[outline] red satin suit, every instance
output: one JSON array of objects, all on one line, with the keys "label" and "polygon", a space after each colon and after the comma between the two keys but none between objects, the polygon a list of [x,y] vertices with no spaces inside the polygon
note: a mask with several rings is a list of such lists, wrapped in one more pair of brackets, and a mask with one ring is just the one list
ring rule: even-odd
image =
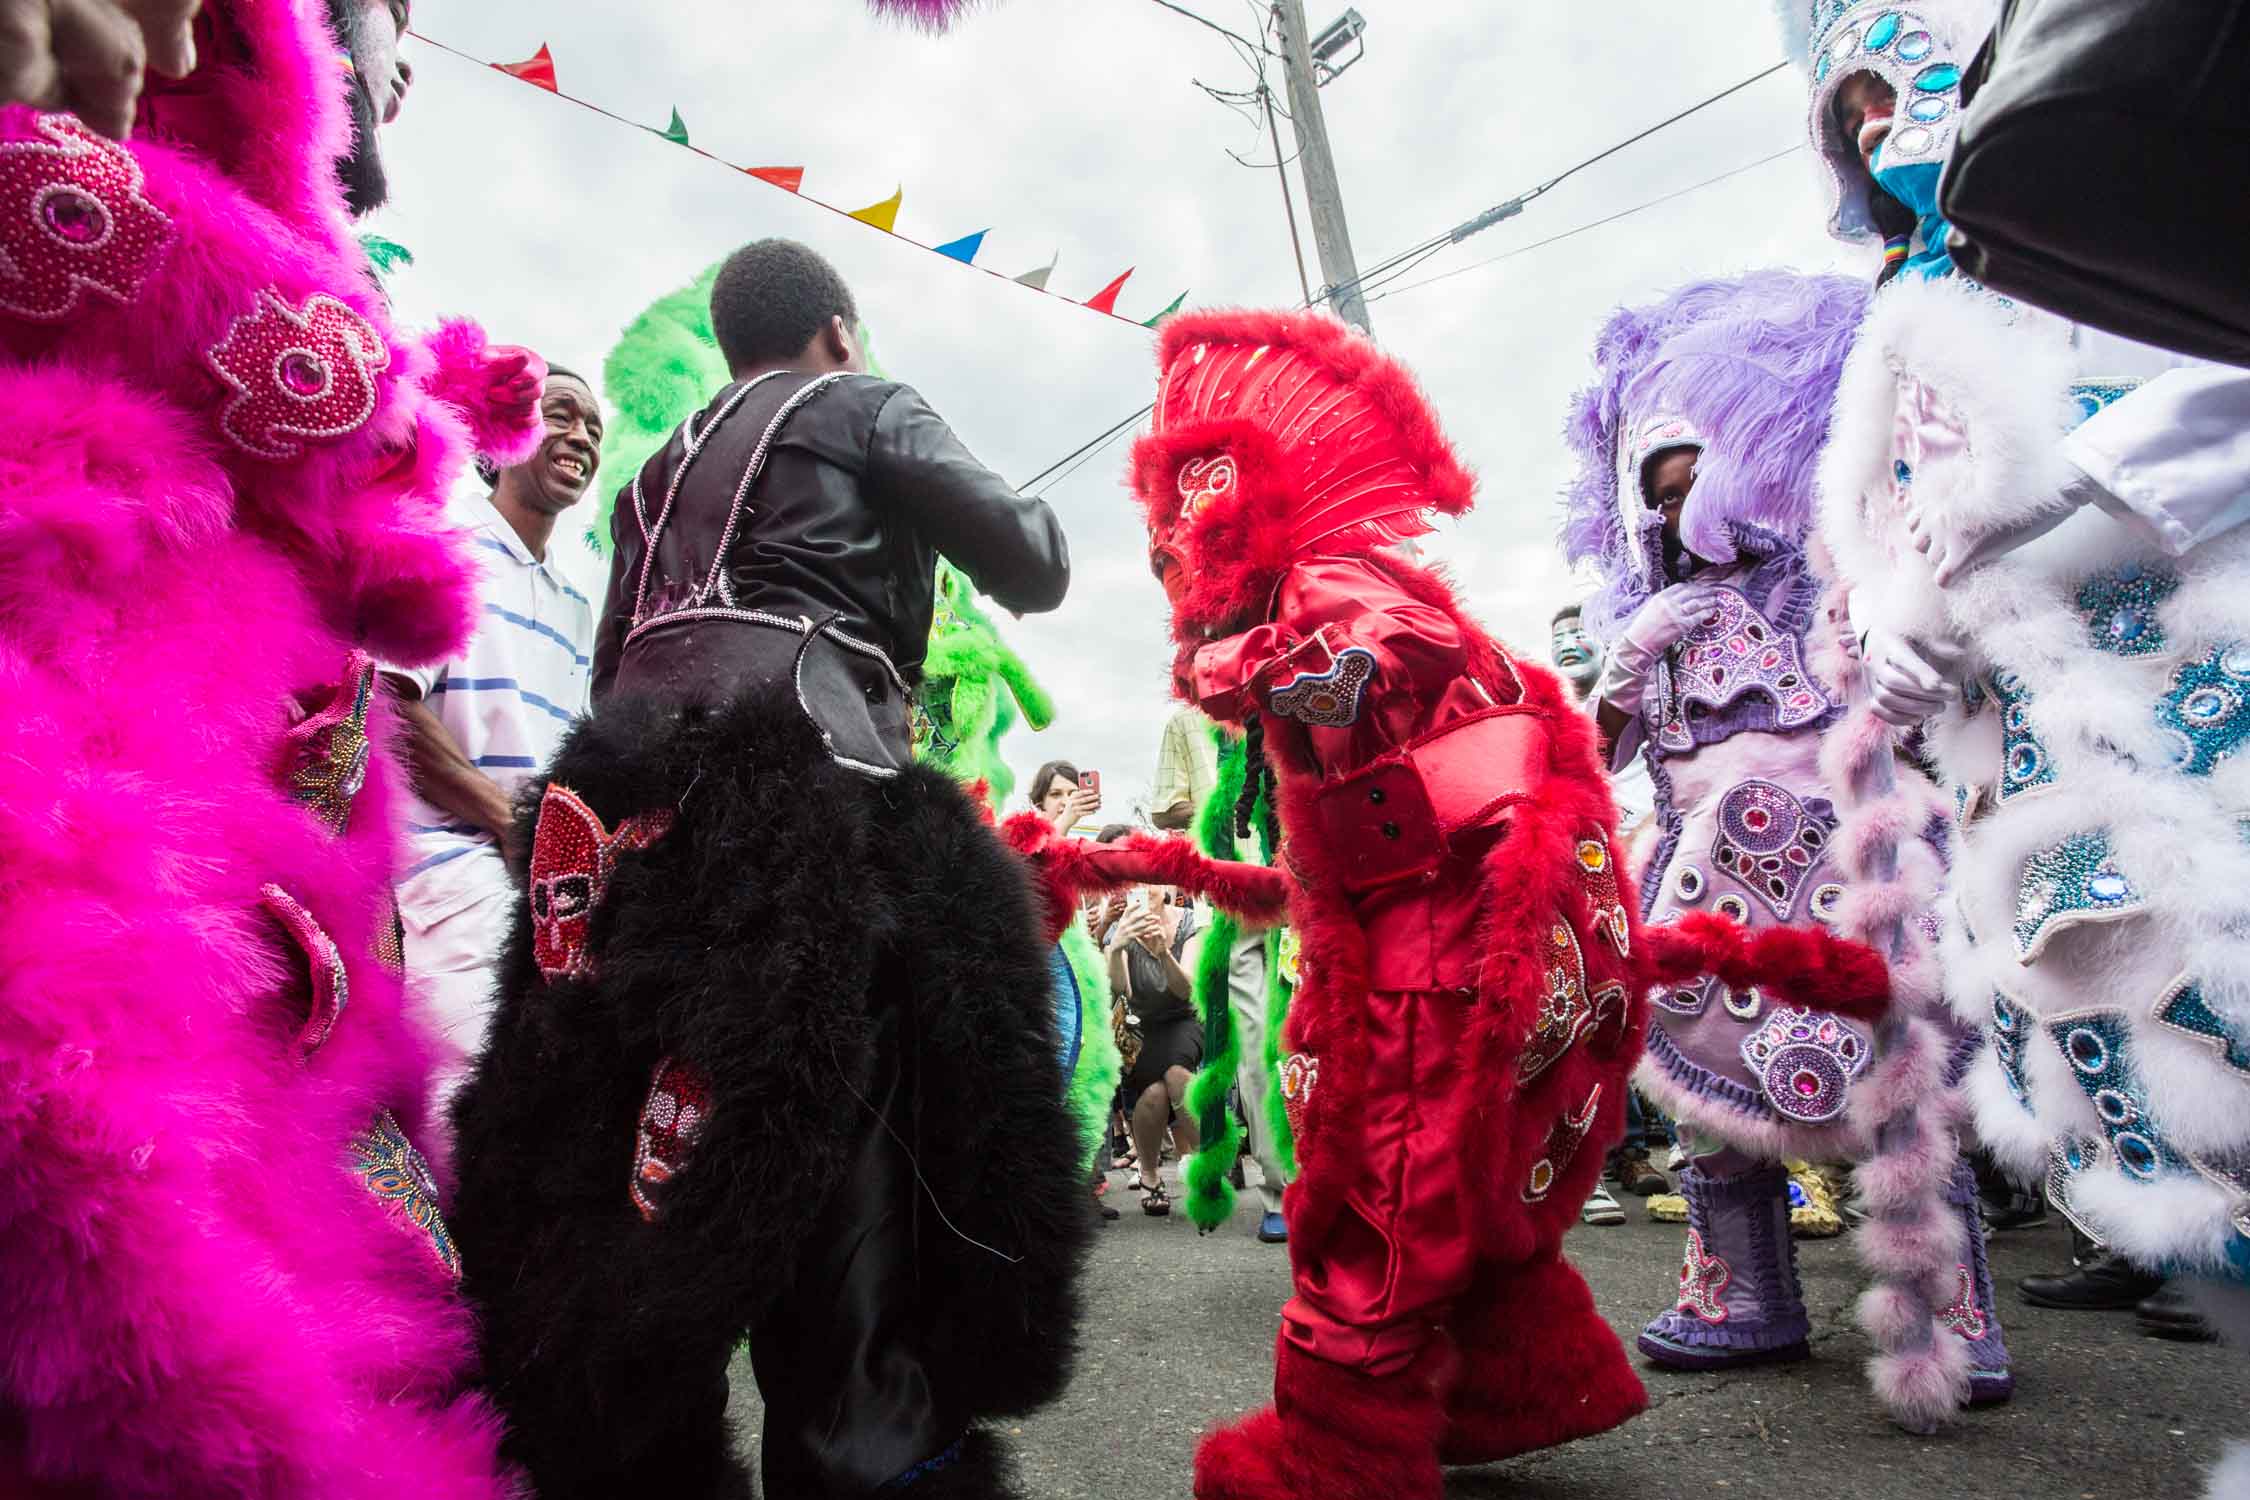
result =
[{"label": "red satin suit", "polygon": [[1285,1341],[1315,1358],[1384,1378],[1405,1372],[1439,1346],[1456,1381],[1455,1451],[1486,1460],[1614,1425],[1643,1404],[1639,1383],[1560,1248],[1615,1136],[1646,1013],[1627,976],[1636,920],[1618,896],[1612,809],[1587,726],[1549,673],[1515,664],[1467,618],[1434,576],[1384,556],[1313,557],[1284,575],[1271,621],[1193,654],[1192,693],[1216,717],[1263,713],[1267,752],[1279,767],[1287,863],[1297,879],[1305,974],[1285,1041],[1302,1176],[1287,1201],[1296,1289],[1283,1314]]}]

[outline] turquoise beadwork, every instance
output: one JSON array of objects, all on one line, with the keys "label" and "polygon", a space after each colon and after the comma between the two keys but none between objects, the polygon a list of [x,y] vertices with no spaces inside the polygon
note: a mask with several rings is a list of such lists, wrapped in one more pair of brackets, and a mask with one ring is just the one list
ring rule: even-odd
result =
[{"label": "turquoise beadwork", "polygon": [[2183,980],[2166,993],[2159,1001],[2154,1013],[2155,1020],[2161,1025],[2185,1036],[2208,1048],[2236,1073],[2250,1081],[2250,1040],[2214,1012],[2205,1000],[2198,984],[2190,980]]},{"label": "turquoise beadwork", "polygon": [[1917,30],[1907,34],[1898,41],[1895,54],[1903,61],[1910,63],[1918,62],[1930,55],[1934,48],[1934,39],[1928,31]]},{"label": "turquoise beadwork", "polygon": [[1941,97],[1931,97],[1916,100],[1909,106],[1907,112],[1911,118],[1928,124],[1942,120],[1951,112],[1952,104],[1948,99]]},{"label": "turquoise beadwork", "polygon": [[1995,1057],[2010,1093],[2028,1113],[2032,1110],[2025,1072],[2026,1051],[2031,1038],[2032,1017],[2025,1009],[2001,993],[1995,992],[1992,1003],[1992,1038]]},{"label": "turquoise beadwork", "polygon": [[2237,647],[2215,650],[2202,660],[2182,666],[2174,675],[2171,690],[2157,706],[2156,717],[2172,743],[2175,767],[2188,776],[2205,776],[2238,752],[2250,735],[2250,649]]},{"label": "turquoise beadwork", "polygon": [[2077,607],[2086,620],[2094,648],[2124,658],[2153,655],[2164,648],[2167,638],[2157,615],[2157,606],[2179,590],[2179,578],[2167,569],[2130,562],[2085,579],[2077,593]]},{"label": "turquoise beadwork", "polygon": [[1956,87],[1962,78],[1961,69],[1952,62],[1934,64],[1914,78],[1914,86],[1919,92],[1935,94],[1946,92]]},{"label": "turquoise beadwork", "polygon": [[2011,672],[1994,672],[1990,689],[1991,698],[2000,705],[2003,731],[2002,766],[1997,798],[2003,804],[2056,783],[2056,772],[2043,741],[2032,727],[2027,709],[2032,697]]},{"label": "turquoise beadwork", "polygon": [[2048,1022],[2045,1028],[2070,1064],[2073,1075],[2090,1100],[2122,1172],[2141,1183],[2193,1170],[2188,1160],[2171,1146],[2148,1110],[2145,1091],[2133,1059],[2129,1027],[2123,1011],[2104,1009],[2074,1013]]},{"label": "turquoise beadwork", "polygon": [[1868,53],[1880,53],[1890,46],[1902,28],[1902,18],[1896,13],[1889,13],[1878,19],[1868,30],[1864,44]]},{"label": "turquoise beadwork", "polygon": [[2020,962],[2031,964],[2056,934],[2087,922],[2113,919],[2135,912],[2146,900],[2119,869],[2113,857],[2106,833],[2081,833],[2033,855],[2025,864],[2013,927]]}]

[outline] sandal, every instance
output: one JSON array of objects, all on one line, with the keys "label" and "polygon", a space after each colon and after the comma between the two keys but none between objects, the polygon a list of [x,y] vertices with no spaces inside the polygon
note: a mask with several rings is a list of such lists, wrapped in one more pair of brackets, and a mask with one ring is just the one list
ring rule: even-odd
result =
[{"label": "sandal", "polygon": [[1168,1194],[1161,1180],[1154,1185],[1140,1184],[1144,1192],[1142,1206],[1144,1214],[1151,1216],[1168,1216],[1171,1210],[1171,1202]]}]

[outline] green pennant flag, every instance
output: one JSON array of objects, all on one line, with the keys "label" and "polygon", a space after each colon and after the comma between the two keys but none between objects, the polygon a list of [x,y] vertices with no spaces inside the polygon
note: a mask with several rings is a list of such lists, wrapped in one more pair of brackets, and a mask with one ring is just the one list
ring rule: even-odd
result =
[{"label": "green pennant flag", "polygon": [[1173,302],[1152,318],[1144,322],[1143,326],[1153,329],[1180,310],[1188,293],[1184,290]]},{"label": "green pennant flag", "polygon": [[672,111],[669,125],[661,134],[666,139],[680,146],[688,146],[690,142],[688,129],[676,106]]}]

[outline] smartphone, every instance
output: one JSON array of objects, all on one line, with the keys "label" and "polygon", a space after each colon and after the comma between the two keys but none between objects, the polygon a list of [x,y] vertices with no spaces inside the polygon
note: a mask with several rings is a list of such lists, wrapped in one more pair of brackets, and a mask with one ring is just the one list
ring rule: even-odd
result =
[{"label": "smartphone", "polygon": [[1082,772],[1078,779],[1078,784],[1081,790],[1088,792],[1098,797],[1101,789],[1101,776],[1099,770]]}]

